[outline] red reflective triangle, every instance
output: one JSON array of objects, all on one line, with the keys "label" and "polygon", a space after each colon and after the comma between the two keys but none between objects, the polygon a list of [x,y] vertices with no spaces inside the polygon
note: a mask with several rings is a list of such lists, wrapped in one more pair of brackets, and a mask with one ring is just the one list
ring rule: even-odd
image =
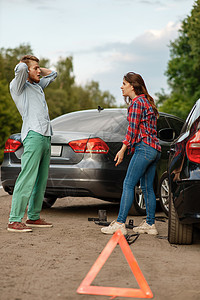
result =
[{"label": "red reflective triangle", "polygon": [[[102,295],[115,297],[119,296],[123,297],[144,298],[152,298],[153,295],[149,286],[143,275],[135,258],[132,253],[130,248],[124,236],[120,230],[115,232],[115,233],[109,241],[84,279],[81,283],[76,292],[80,294],[85,294]],[[141,289],[123,288],[112,287],[96,286],[91,286],[91,284],[97,275],[116,246],[118,244],[119,244],[124,255],[131,269],[140,288]]]}]

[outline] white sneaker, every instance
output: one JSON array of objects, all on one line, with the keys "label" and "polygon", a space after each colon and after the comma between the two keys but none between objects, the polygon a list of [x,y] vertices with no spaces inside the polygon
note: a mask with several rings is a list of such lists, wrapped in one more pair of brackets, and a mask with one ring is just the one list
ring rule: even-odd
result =
[{"label": "white sneaker", "polygon": [[158,235],[158,232],[156,228],[155,224],[150,225],[144,220],[138,227],[134,227],[133,230],[136,233],[144,233],[152,235]]},{"label": "white sneaker", "polygon": [[105,234],[111,234],[115,233],[119,228],[124,236],[125,235],[127,234],[127,231],[124,223],[122,224],[117,223],[115,220],[111,222],[109,226],[101,228],[101,232]]}]

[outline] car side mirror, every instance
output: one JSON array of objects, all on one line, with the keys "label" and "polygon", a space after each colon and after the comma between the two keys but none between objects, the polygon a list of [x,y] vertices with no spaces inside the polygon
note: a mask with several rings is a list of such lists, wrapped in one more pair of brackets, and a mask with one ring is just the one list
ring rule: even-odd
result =
[{"label": "car side mirror", "polygon": [[171,128],[165,128],[160,130],[159,130],[158,134],[158,138],[164,141],[166,141],[170,142],[174,140],[175,138],[175,131]]}]

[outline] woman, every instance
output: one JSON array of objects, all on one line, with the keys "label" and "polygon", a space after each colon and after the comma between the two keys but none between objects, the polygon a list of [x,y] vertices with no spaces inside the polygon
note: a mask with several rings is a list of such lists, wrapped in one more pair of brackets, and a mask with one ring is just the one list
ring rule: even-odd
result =
[{"label": "woman", "polygon": [[123,185],[123,191],[120,204],[120,208],[117,220],[112,222],[109,226],[101,229],[101,232],[107,234],[112,234],[120,228],[123,234],[127,234],[125,224],[128,213],[132,205],[134,198],[134,193],[135,187],[140,180],[141,186],[145,201],[147,217],[138,227],[134,227],[133,231],[137,233],[145,233],[154,235],[158,234],[155,224],[155,220],[156,198],[154,193],[153,184],[155,174],[156,166],[161,154],[161,148],[158,141],[156,128],[157,126],[157,118],[159,114],[153,99],[148,93],[144,81],[140,75],[129,71],[124,77],[121,89],[125,99],[129,98],[130,105],[128,109],[128,115],[127,119],[129,123],[124,141],[122,147],[115,157],[116,166],[120,164],[123,160],[125,151],[126,151],[128,147],[129,153],[134,153],[129,164],[126,176]]}]

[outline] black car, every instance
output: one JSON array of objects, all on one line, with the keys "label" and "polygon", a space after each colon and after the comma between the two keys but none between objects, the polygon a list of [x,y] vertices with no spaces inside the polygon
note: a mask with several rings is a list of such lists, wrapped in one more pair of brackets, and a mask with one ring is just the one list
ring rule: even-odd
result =
[{"label": "black car", "polygon": [[170,191],[169,198],[169,218],[168,239],[170,243],[181,244],[192,244],[193,224],[200,223],[200,98],[193,107],[185,122],[180,135],[176,141],[171,145],[168,170],[169,178],[169,187]]},{"label": "black car", "polygon": [[[123,162],[116,168],[114,160],[116,154],[122,146],[122,141],[125,136],[128,124],[127,119],[127,109],[99,109],[95,110],[87,110],[70,113],[60,116],[52,121],[52,125],[54,134],[51,141],[51,159],[44,203],[45,205],[50,207],[58,198],[69,196],[89,196],[109,201],[120,201],[122,190],[122,185],[131,156],[126,154]],[[166,173],[168,157],[167,152],[172,141],[178,137],[184,122],[180,119],[168,114],[161,113],[157,123],[158,135],[162,149],[162,155],[157,167],[155,179],[155,192],[157,197],[161,194],[160,190],[164,181],[167,177]],[[15,134],[10,136],[5,145],[4,158],[1,169],[1,179],[4,190],[12,194],[15,182],[21,166],[21,157],[23,150],[20,134]],[[132,214],[145,215],[145,205],[142,193],[138,182],[136,190],[136,196],[131,211]],[[165,198],[160,197],[163,202]]]}]

